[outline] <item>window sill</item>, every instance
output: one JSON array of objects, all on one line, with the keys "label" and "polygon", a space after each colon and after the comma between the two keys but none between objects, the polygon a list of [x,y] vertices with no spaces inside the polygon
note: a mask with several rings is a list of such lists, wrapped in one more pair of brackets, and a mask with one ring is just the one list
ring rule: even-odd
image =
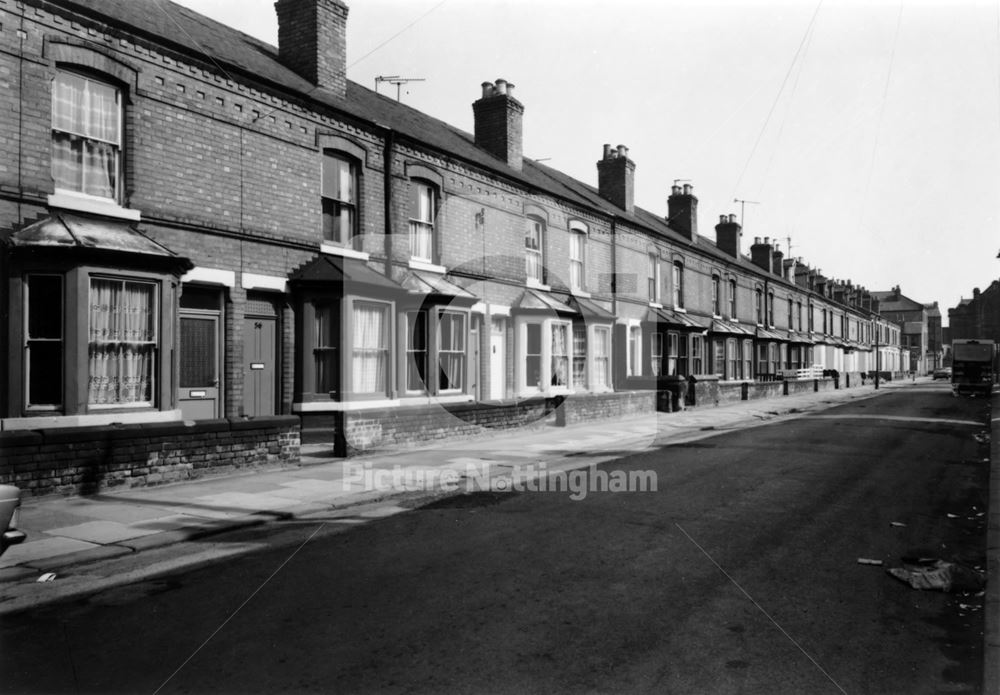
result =
[{"label": "window sill", "polygon": [[550,291],[552,286],[542,283],[534,278],[526,278],[526,287],[545,291]]},{"label": "window sill", "polygon": [[579,288],[575,288],[571,290],[571,295],[577,297],[590,299],[592,297],[591,293]]},{"label": "window sill", "polygon": [[48,206],[80,212],[90,213],[134,221],[138,221],[142,218],[140,211],[122,207],[108,199],[104,199],[68,191],[58,191],[49,195],[47,200]]},{"label": "window sill", "polygon": [[147,410],[136,412],[121,412],[75,415],[59,415],[12,418],[0,420],[0,429],[6,431],[15,430],[92,426],[102,426],[116,424],[136,424],[160,422],[178,422],[183,419],[179,409],[165,411]]},{"label": "window sill", "polygon": [[370,257],[370,253],[357,251],[348,248],[326,243],[321,243],[320,248],[321,253],[332,255],[336,255],[344,257],[367,261]]},{"label": "window sill", "polygon": [[657,302],[653,301],[651,301],[647,303],[651,308],[662,309],[663,307],[662,303]]},{"label": "window sill", "polygon": [[398,407],[402,404],[399,399],[376,399],[371,400],[341,401],[310,401],[293,403],[292,408],[293,412],[327,412],[354,411],[368,409]]},{"label": "window sill", "polygon": [[685,314],[687,313],[687,311],[684,307],[674,306],[673,309],[675,312]]},{"label": "window sill", "polygon": [[427,261],[411,258],[408,263],[408,267],[415,270],[421,270],[436,273],[443,274],[447,273],[447,268]]}]

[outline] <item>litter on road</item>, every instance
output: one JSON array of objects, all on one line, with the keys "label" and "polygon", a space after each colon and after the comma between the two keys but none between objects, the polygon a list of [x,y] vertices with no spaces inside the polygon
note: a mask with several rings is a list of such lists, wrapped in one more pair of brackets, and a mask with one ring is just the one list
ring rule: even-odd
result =
[{"label": "litter on road", "polygon": [[906,525],[907,524],[901,522],[895,521],[891,522],[890,521],[890,525],[894,527],[905,527]]},{"label": "litter on road", "polygon": [[938,590],[946,592],[957,591],[977,591],[983,588],[986,580],[983,573],[972,568],[938,559],[926,564],[916,564],[904,562],[902,567],[887,568],[887,573],[905,583],[918,590]]},{"label": "litter on road", "polygon": [[883,561],[881,560],[865,558],[858,558],[857,563],[864,565],[872,565],[879,566],[883,565]]}]

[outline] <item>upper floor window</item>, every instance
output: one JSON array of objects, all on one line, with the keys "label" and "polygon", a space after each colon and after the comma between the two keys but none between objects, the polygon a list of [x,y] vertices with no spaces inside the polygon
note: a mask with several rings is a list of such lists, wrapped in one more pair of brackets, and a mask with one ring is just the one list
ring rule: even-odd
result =
[{"label": "upper floor window", "polygon": [[529,217],[525,221],[525,251],[526,277],[530,280],[534,280],[540,283],[544,282],[544,224],[540,219]]},{"label": "upper floor window", "polygon": [[673,306],[680,309],[684,308],[684,267],[682,263],[678,261],[673,263],[672,272],[672,282]]},{"label": "upper floor window", "polygon": [[717,275],[712,275],[712,312],[714,316],[721,316],[721,278]]},{"label": "upper floor window", "polygon": [[57,189],[113,200],[116,204],[120,199],[122,162],[122,92],[114,85],[75,73],[59,71],[54,81],[52,95],[52,175]]},{"label": "upper floor window", "polygon": [[775,326],[774,319],[774,304],[775,298],[773,293],[768,293],[767,298],[767,304],[766,308],[767,316],[767,325],[771,327]]},{"label": "upper floor window", "polygon": [[413,259],[429,262],[434,261],[434,229],[436,202],[436,191],[430,184],[419,181],[412,181],[410,187],[410,212],[409,231],[411,255]]},{"label": "upper floor window", "polygon": [[790,331],[794,329],[793,318],[793,300],[788,298],[787,303],[787,327]]},{"label": "upper floor window", "polygon": [[586,241],[586,234],[580,231],[570,231],[569,265],[570,275],[570,285],[571,289],[584,290],[584,265]]},{"label": "upper floor window", "polygon": [[764,319],[763,294],[762,290],[759,288],[755,290],[755,316],[757,325],[763,324]]},{"label": "upper floor window", "polygon": [[737,319],[737,283],[735,279],[731,279],[729,282],[729,318],[733,320]]},{"label": "upper floor window", "polygon": [[814,332],[815,326],[815,310],[814,305],[810,304],[807,309],[808,321],[808,330],[810,333]]},{"label": "upper floor window", "polygon": [[801,301],[798,300],[796,310],[797,308],[797,319],[796,324],[798,332],[803,330],[802,311],[803,306]]},{"label": "upper floor window", "polygon": [[336,152],[326,151],[323,156],[322,179],[322,195],[323,237],[324,241],[340,245],[354,243],[358,226],[358,210],[357,206],[358,186],[358,168],[354,160]]},{"label": "upper floor window", "polygon": [[648,278],[647,283],[648,297],[650,302],[659,302],[659,265],[656,253],[650,253],[648,256]]}]

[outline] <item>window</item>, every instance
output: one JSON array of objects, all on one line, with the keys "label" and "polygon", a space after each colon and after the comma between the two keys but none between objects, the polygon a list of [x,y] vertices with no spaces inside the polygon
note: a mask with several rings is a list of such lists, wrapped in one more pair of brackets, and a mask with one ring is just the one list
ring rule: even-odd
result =
[{"label": "window", "polygon": [[774,327],[774,302],[775,298],[773,292],[769,292],[767,296],[767,304],[766,308],[767,316],[767,325],[770,327]]},{"label": "window", "polygon": [[739,344],[736,339],[731,338],[726,340],[726,359],[727,361],[725,374],[725,378],[730,380],[739,378]]},{"label": "window", "polygon": [[525,249],[526,277],[539,283],[544,282],[544,224],[538,219],[528,217],[526,221],[525,232]]},{"label": "window", "polygon": [[151,283],[109,278],[92,278],[90,284],[89,330],[89,368],[88,403],[92,405],[153,405],[153,400],[157,337],[157,306],[156,285]]},{"label": "window", "polygon": [[577,389],[585,389],[587,386],[587,329],[585,325],[580,324],[573,327],[573,370],[572,368],[573,387]]},{"label": "window", "polygon": [[628,361],[627,365],[628,371],[628,376],[639,376],[641,373],[641,329],[637,326],[630,326],[628,330]]},{"label": "window", "polygon": [[427,338],[427,313],[423,311],[409,311],[407,315],[406,374],[406,391],[422,391],[426,389],[427,353],[428,349]]},{"label": "window", "polygon": [[63,405],[63,289],[61,276],[49,275],[31,275],[27,277],[25,322],[26,326],[25,364],[27,393],[26,397],[28,407],[43,407],[54,408]]},{"label": "window", "polygon": [[737,320],[737,283],[735,279],[731,279],[729,282],[729,318],[733,320]]},{"label": "window", "polygon": [[542,325],[529,322],[526,326],[525,378],[527,386],[541,388],[542,333]]},{"label": "window", "polygon": [[54,80],[52,95],[52,174],[56,188],[112,200],[118,203],[120,197],[122,134],[122,91],[113,85],[74,73],[60,71]]},{"label": "window", "polygon": [[570,349],[569,338],[569,324],[552,324],[551,337],[551,382],[553,386],[568,386],[570,377],[569,364],[569,353]]},{"label": "window", "polygon": [[675,374],[681,376],[688,376],[688,336],[685,334],[677,334],[677,365]]},{"label": "window", "polygon": [[683,284],[684,272],[683,264],[679,262],[674,262],[672,269],[672,282],[673,304],[674,308],[684,309],[684,288]]},{"label": "window", "polygon": [[753,343],[749,340],[744,340],[742,343],[742,378],[748,380],[753,378],[752,364],[753,358]]},{"label": "window", "polygon": [[594,373],[593,388],[609,387],[611,383],[610,370],[610,329],[603,327],[594,327]]},{"label": "window", "polygon": [[439,316],[438,335],[439,363],[439,390],[459,390],[463,388],[465,368],[465,346],[466,340],[465,315],[457,312],[442,311]]},{"label": "window", "polygon": [[418,181],[412,181],[410,187],[410,217],[409,224],[410,252],[412,258],[430,263],[434,261],[434,231],[436,191],[431,185]]},{"label": "window", "polygon": [[712,342],[713,348],[713,373],[725,379],[725,359],[726,343],[722,340],[716,340]]},{"label": "window", "polygon": [[701,335],[693,335],[691,338],[691,375],[701,375],[703,372],[703,361],[704,339]]},{"label": "window", "polygon": [[808,319],[808,330],[810,333],[814,332],[815,324],[815,310],[813,305],[809,304],[807,309]]},{"label": "window", "polygon": [[659,301],[659,264],[656,254],[650,253],[648,256],[648,274],[647,289],[649,301],[654,303]]},{"label": "window", "polygon": [[663,334],[658,332],[651,335],[651,349],[650,362],[653,376],[662,376],[663,352]]},{"label": "window", "polygon": [[768,368],[767,373],[771,375],[777,375],[780,368],[780,354],[779,345],[773,342],[768,344]]},{"label": "window", "polygon": [[758,375],[763,375],[768,373],[768,345],[764,343],[758,344],[757,365],[757,371]]},{"label": "window", "polygon": [[388,305],[366,302],[355,302],[353,306],[352,367],[352,392],[359,394],[387,394],[388,347]]},{"label": "window", "polygon": [[571,289],[584,290],[584,266],[586,235],[578,231],[570,231],[570,285]]},{"label": "window", "polygon": [[712,312],[714,316],[721,316],[721,278],[717,275],[712,275],[712,294],[711,298],[712,304]]},{"label": "window", "polygon": [[763,293],[759,288],[755,290],[755,315],[757,325],[762,325],[764,320]]},{"label": "window", "polygon": [[668,337],[667,375],[676,376],[678,373],[679,341],[679,334],[671,332]]},{"label": "window", "polygon": [[316,343],[314,349],[315,393],[331,393],[339,392],[339,371],[337,348],[339,341],[339,316],[335,306],[331,305],[315,306],[315,337]]},{"label": "window", "polygon": [[322,183],[323,240],[340,245],[355,243],[358,222],[357,207],[357,166],[354,161],[345,156],[327,150],[323,156]]},{"label": "window", "polygon": [[802,302],[798,300],[797,305],[797,320],[796,322],[797,330],[801,332],[803,329],[803,322],[802,318],[803,310]]},{"label": "window", "polygon": [[789,298],[787,301],[787,328],[790,330],[794,329],[793,317],[794,311],[794,305],[793,300]]}]

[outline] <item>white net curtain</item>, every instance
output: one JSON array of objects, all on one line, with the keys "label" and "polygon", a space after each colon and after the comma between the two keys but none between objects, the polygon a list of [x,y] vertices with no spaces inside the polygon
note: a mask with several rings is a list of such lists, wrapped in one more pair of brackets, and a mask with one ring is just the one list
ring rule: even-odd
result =
[{"label": "white net curtain", "polygon": [[355,303],[353,319],[353,366],[352,370],[353,392],[363,394],[385,394],[387,387],[387,333],[388,329],[387,310],[385,306],[376,304]]},{"label": "white net curtain", "polygon": [[92,279],[90,289],[89,330],[89,376],[88,403],[100,405],[119,404],[152,404],[156,341],[156,289],[154,284],[110,279]]},{"label": "white net curtain", "polygon": [[461,314],[444,312],[440,315],[439,324],[440,330],[439,339],[440,379],[439,386],[441,390],[455,390],[463,388],[463,377],[465,362],[465,317]]},{"label": "white net curtain", "polygon": [[71,73],[59,73],[53,85],[52,109],[53,127],[53,154],[52,171],[56,187],[105,198],[117,198],[120,134],[120,93],[117,88]]}]

